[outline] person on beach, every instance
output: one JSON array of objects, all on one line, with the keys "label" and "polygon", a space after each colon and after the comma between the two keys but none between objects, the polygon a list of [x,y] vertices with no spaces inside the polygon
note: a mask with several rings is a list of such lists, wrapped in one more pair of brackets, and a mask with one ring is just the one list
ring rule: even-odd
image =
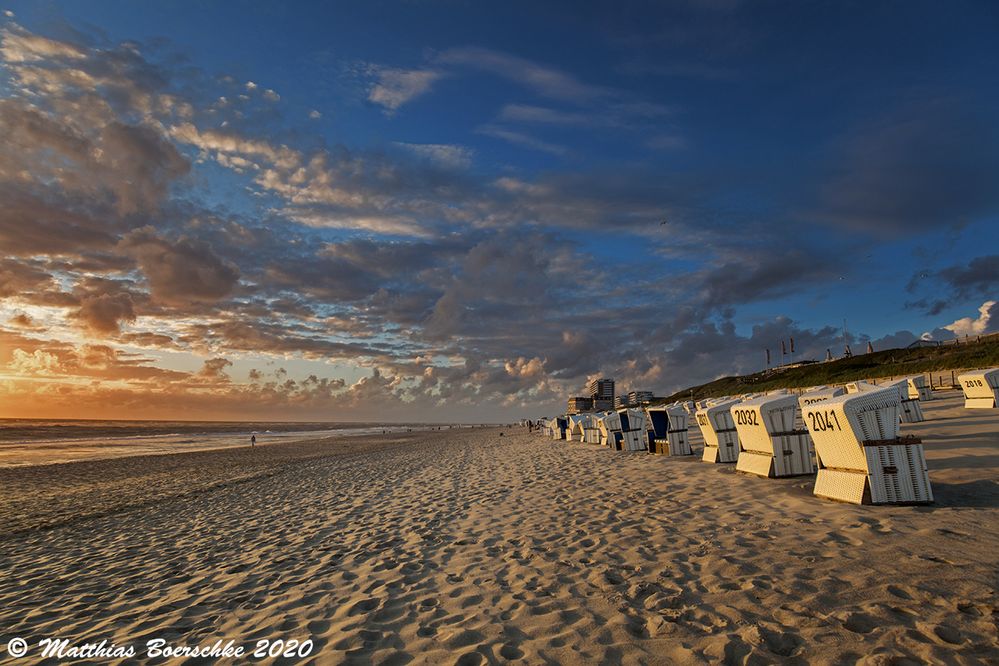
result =
[{"label": "person on beach", "polygon": [[255,446],[256,441],[256,437],[254,433],[252,436],[251,434],[251,447]]}]

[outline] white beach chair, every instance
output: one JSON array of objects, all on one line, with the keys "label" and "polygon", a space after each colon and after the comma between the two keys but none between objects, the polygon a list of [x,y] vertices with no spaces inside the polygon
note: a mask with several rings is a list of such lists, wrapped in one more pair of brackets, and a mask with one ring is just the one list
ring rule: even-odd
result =
[{"label": "white beach chair", "polygon": [[812,442],[807,430],[798,428],[795,423],[798,407],[798,396],[781,394],[759,397],[733,405],[730,410],[739,438],[740,450],[736,470],[770,478],[807,475],[815,472]]},{"label": "white beach chair", "polygon": [[994,408],[999,406],[999,367],[987,370],[982,370],[961,374],[958,378],[963,390],[965,398],[965,408]]},{"label": "white beach chair", "polygon": [[847,394],[855,394],[864,391],[875,390],[879,388],[879,387],[872,383],[865,380],[859,380],[861,381],[850,382],[845,385],[845,390]]},{"label": "white beach chair", "polygon": [[566,439],[569,441],[582,442],[584,437],[583,424],[586,419],[586,415],[580,414],[567,415],[568,426]]},{"label": "white beach chair", "polygon": [[594,444],[600,444],[600,430],[597,416],[593,414],[588,414],[583,424],[583,443]]},{"label": "white beach chair", "polygon": [[908,386],[908,398],[915,399],[922,401],[933,400],[933,392],[926,382],[926,377],[923,375],[915,375],[907,378]]},{"label": "white beach chair", "polygon": [[553,419],[552,434],[552,438],[555,440],[565,440],[567,437],[568,420],[564,417],[557,417]]},{"label": "white beach chair", "polygon": [[739,401],[735,400],[727,400],[703,407],[696,412],[696,420],[705,442],[702,460],[711,463],[732,463],[737,461],[739,456],[739,441],[738,434],[731,416],[730,408]]},{"label": "white beach chair", "polygon": [[846,392],[845,387],[829,387],[824,386],[820,387],[816,387],[805,392],[798,398],[799,406],[803,410],[805,406],[830,398],[845,394]]},{"label": "white beach chair", "polygon": [[899,392],[901,409],[900,420],[905,423],[913,423],[925,421],[925,418],[918,397],[910,397],[910,385],[908,379],[901,379],[886,384],[885,387],[894,387]]},{"label": "white beach chair", "polygon": [[858,504],[925,503],[933,501],[922,444],[916,438],[899,438],[901,403],[898,391],[894,386],[877,390],[867,390],[830,398],[806,406],[803,410],[804,419],[813,440],[819,468],[814,491],[817,496]]},{"label": "white beach chair", "polygon": [[617,439],[617,435],[621,430],[621,425],[620,418],[617,412],[604,412],[598,416],[598,427],[600,434],[600,438],[599,442],[602,446],[606,446],[612,448],[616,448]]},{"label": "white beach chair", "polygon": [[643,409],[635,409],[627,408],[618,410],[619,420],[621,425],[619,445],[615,448],[625,451],[646,451],[647,443],[645,413]]},{"label": "white beach chair", "polygon": [[650,453],[673,456],[692,455],[692,450],[689,443],[687,422],[688,418],[687,413],[682,406],[666,406],[650,407],[646,410],[648,427],[648,449]]}]

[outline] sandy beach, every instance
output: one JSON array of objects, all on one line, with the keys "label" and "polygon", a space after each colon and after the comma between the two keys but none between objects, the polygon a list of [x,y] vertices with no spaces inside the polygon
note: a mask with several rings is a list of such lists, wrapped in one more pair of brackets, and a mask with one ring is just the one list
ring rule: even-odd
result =
[{"label": "sandy beach", "polygon": [[618,453],[595,446],[547,440],[518,428],[449,431],[130,458],[0,470],[0,635],[24,637],[32,645],[44,637],[138,645],[158,636],[174,644],[203,645],[220,638],[251,646],[259,639],[314,640],[311,656],[293,663],[565,663],[995,663],[999,658],[997,575],[999,556],[999,411],[965,411],[956,392],[923,405],[928,420],[902,429],[924,439],[936,503],[928,507],[860,507],[813,498],[811,477],[768,481],[690,459]]}]

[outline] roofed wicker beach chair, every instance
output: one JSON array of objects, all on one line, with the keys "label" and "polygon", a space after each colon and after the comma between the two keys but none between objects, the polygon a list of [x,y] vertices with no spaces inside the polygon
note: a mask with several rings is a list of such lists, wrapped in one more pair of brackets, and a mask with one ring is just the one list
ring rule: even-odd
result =
[{"label": "roofed wicker beach chair", "polygon": [[910,397],[910,385],[908,379],[901,379],[886,384],[885,387],[892,386],[896,388],[899,392],[902,411],[900,415],[901,422],[908,423],[923,422],[925,419],[918,397]]},{"label": "roofed wicker beach chair", "polygon": [[794,395],[777,395],[759,397],[733,405],[730,410],[739,437],[740,451],[736,470],[770,478],[806,475],[815,473],[812,441],[807,430],[797,427],[798,397]]},{"label": "roofed wicker beach chair", "polygon": [[643,409],[624,408],[617,411],[621,425],[620,438],[616,450],[631,451],[643,451],[647,448],[646,425],[646,415]]},{"label": "roofed wicker beach chair", "polygon": [[819,469],[814,490],[816,496],[858,504],[927,503],[933,500],[922,443],[918,439],[899,437],[901,402],[897,387],[888,387],[834,397],[808,405],[803,410],[804,419],[813,440]]},{"label": "roofed wicker beach chair", "polygon": [[600,432],[597,414],[587,414],[583,426],[583,443],[594,444],[600,444]]},{"label": "roofed wicker beach chair", "polygon": [[807,405],[823,400],[845,394],[845,388],[841,387],[832,387],[822,386],[810,389],[803,393],[798,399],[799,407],[803,409]]},{"label": "roofed wicker beach chair", "polygon": [[907,378],[908,386],[908,397],[912,399],[916,399],[922,402],[933,399],[933,393],[931,389],[927,384],[925,375],[915,375]]},{"label": "roofed wicker beach chair", "polygon": [[647,423],[648,451],[655,454],[673,456],[693,455],[689,442],[688,433],[688,416],[686,411],[682,406],[676,405],[664,406],[649,407],[646,409]]},{"label": "roofed wicker beach chair", "polygon": [[959,375],[958,380],[963,390],[965,398],[965,408],[994,408],[999,406],[999,368],[974,371]]},{"label": "roofed wicker beach chair", "polygon": [[606,446],[612,448],[616,448],[617,444],[617,435],[621,430],[621,423],[619,414],[616,412],[605,412],[598,415],[597,419],[600,436],[599,442],[602,446]]},{"label": "roofed wicker beach chair", "polygon": [[575,442],[583,442],[584,434],[583,425],[587,417],[583,414],[572,414],[567,416],[568,425],[567,432],[567,440]]},{"label": "roofed wicker beach chair", "polygon": [[696,419],[705,442],[702,460],[711,463],[735,463],[739,456],[739,441],[738,434],[731,416],[730,409],[739,400],[724,400],[703,407],[696,412]]},{"label": "roofed wicker beach chair", "polygon": [[552,438],[555,440],[565,440],[567,437],[568,422],[565,416],[553,418],[552,433]]}]

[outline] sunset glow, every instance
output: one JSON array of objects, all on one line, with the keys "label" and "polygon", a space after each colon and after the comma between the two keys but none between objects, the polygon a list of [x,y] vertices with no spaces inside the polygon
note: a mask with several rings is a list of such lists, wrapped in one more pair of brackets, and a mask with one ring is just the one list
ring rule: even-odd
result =
[{"label": "sunset glow", "polygon": [[[572,17],[538,9],[536,22],[558,38],[525,38],[516,5],[486,19],[471,5],[400,5],[383,17],[364,3],[274,6],[185,3],[101,5],[75,3],[11,3],[0,25],[0,417],[378,420],[495,420],[554,412],[593,375],[615,376],[620,386],[668,392],[723,375],[758,370],[780,337],[794,336],[800,358],[823,358],[827,349],[904,346],[923,335],[937,339],[999,331],[996,90],[985,61],[996,56],[994,37],[970,11],[938,21],[933,3],[911,11],[902,30],[886,5],[859,18],[832,6],[825,17],[793,4],[770,17],[735,3],[681,3],[642,15],[582,8]],[[833,43],[844,25],[860,26],[847,43]],[[254,41],[267,30],[276,35],[265,49]]]}]

